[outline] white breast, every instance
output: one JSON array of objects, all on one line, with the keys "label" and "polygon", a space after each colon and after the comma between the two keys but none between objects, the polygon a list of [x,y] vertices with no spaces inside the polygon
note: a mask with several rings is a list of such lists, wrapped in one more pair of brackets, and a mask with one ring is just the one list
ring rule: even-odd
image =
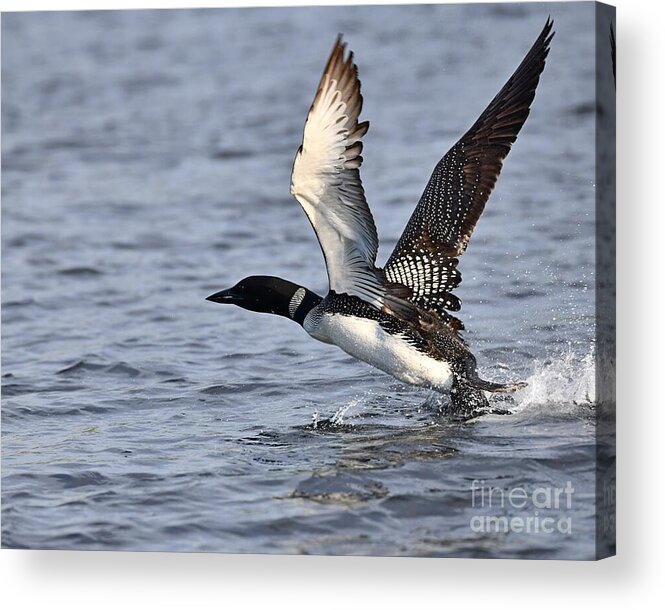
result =
[{"label": "white breast", "polygon": [[304,328],[312,337],[321,341],[334,344],[347,353],[385,372],[406,383],[444,390],[450,389],[452,382],[452,374],[449,365],[420,352],[399,335],[392,335],[383,330],[378,322],[363,318],[338,314],[325,314],[317,319],[309,316],[304,321]]}]

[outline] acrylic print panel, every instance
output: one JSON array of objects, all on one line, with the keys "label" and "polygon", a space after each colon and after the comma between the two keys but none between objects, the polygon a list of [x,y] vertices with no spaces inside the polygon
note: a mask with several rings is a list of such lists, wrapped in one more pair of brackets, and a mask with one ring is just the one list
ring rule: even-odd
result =
[{"label": "acrylic print panel", "polygon": [[[613,254],[614,98],[610,38],[613,9],[591,3],[503,4],[33,13],[4,14],[2,21],[2,545],[17,548],[593,559],[613,553]],[[444,163],[395,258],[382,272],[438,162],[475,122],[537,40],[551,16],[555,33],[543,70],[545,39],[503,95]],[[361,113],[354,71],[339,48],[315,104],[291,187],[303,207],[289,193],[293,160],[303,139],[303,125],[338,32],[354,53],[364,99]],[[508,148],[519,132],[485,209],[472,232]],[[362,141],[362,184],[380,239],[379,251],[359,180]],[[276,276],[294,283],[259,278],[228,290],[246,276]],[[316,227],[323,252],[302,207]]]}]

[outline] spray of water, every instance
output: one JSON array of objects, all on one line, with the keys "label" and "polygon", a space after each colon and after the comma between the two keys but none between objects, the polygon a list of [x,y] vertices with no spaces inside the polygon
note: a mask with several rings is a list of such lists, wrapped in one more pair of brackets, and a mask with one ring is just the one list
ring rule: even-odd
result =
[{"label": "spray of water", "polygon": [[[333,425],[341,425],[349,423],[344,419],[348,412],[359,405],[364,406],[373,395],[373,391],[371,390],[363,394],[356,396],[348,401],[337,410],[330,420]],[[351,417],[353,417],[352,413]]]},{"label": "spray of water", "polygon": [[528,386],[514,395],[515,406],[512,410],[516,412],[535,406],[548,406],[566,408],[580,404],[589,405],[595,404],[595,356],[593,350],[582,356],[572,350],[568,350],[559,356],[533,362],[533,373],[526,379]]}]

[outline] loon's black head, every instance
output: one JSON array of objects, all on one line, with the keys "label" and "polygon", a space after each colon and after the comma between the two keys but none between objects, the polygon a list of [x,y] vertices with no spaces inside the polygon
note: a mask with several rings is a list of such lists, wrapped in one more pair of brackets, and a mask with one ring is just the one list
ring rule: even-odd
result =
[{"label": "loon's black head", "polygon": [[296,320],[301,324],[308,312],[322,300],[319,296],[303,287],[278,277],[266,276],[250,276],[242,280],[232,287],[209,296],[207,300],[224,304],[233,304],[248,310],[263,313],[269,313],[284,316]]}]

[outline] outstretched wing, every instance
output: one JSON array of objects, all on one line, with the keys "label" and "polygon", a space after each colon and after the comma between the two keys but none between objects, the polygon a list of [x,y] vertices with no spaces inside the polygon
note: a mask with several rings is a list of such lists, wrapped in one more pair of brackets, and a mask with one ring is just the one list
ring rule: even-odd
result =
[{"label": "outstretched wing", "polygon": [[362,163],[362,139],[369,126],[368,122],[357,123],[363,101],[353,53],[345,57],[345,46],[339,35],[326,66],[304,127],[303,142],[296,155],[291,178],[291,192],[303,207],[315,231],[324,255],[331,289],[339,293],[353,294],[381,308],[385,291],[383,276],[375,266],[378,243],[376,227],[365,197],[359,170]]},{"label": "outstretched wing", "polygon": [[402,284],[411,289],[411,302],[436,313],[455,328],[463,328],[461,322],[446,312],[460,310],[461,302],[450,292],[461,283],[461,276],[457,269],[458,257],[464,252],[477,222],[494,187],[504,160],[529,114],[530,108],[549,50],[553,22],[549,18],[543,30],[515,72],[470,129],[449,151],[437,165],[421,198],[385,268],[385,275],[389,281]]}]

